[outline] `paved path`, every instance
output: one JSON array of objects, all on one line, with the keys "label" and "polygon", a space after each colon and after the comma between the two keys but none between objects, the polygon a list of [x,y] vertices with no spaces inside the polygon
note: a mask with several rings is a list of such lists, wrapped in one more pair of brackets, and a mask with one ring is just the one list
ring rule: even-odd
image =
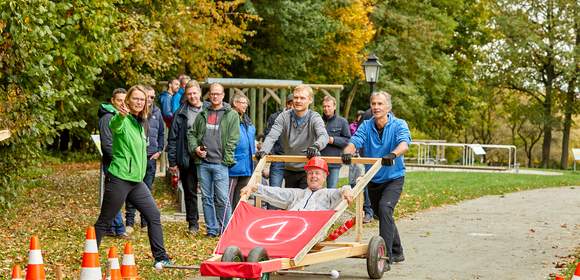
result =
[{"label": "paved path", "polygon": [[[454,205],[437,208],[419,213],[412,217],[397,221],[405,249],[406,261],[402,263],[393,265],[392,269],[384,275],[383,279],[543,279],[556,270],[554,264],[560,256],[566,256],[573,252],[574,248],[580,247],[580,187],[567,187],[536,190],[507,194],[503,196],[488,196]],[[333,269],[339,270],[341,274],[340,279],[367,279],[366,264],[364,259],[345,259],[308,267],[309,271],[327,272]],[[329,276],[274,276],[273,279],[329,279]],[[368,237],[377,232],[376,223],[364,232]]]}]

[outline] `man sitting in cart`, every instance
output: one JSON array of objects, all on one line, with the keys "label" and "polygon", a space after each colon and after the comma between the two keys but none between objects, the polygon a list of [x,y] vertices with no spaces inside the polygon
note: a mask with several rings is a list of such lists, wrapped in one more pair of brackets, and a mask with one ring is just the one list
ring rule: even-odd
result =
[{"label": "man sitting in cart", "polygon": [[307,189],[291,188],[285,188],[271,187],[259,184],[255,185],[248,185],[241,190],[241,197],[248,197],[252,194],[266,202],[281,209],[297,211],[306,210],[330,210],[335,208],[343,199],[350,203],[354,200],[350,185],[346,185],[339,189],[330,189],[324,188],[326,179],[329,173],[327,164],[325,160],[319,157],[312,157],[304,167],[307,174]]}]

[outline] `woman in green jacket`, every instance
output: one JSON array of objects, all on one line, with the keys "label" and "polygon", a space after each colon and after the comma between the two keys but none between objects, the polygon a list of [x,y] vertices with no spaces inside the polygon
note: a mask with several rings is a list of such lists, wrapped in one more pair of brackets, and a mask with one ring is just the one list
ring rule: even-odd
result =
[{"label": "woman in green jacket", "polygon": [[144,217],[148,224],[148,235],[152,252],[155,259],[155,264],[161,263],[161,265],[170,264],[168,256],[164,247],[163,234],[160,218],[160,212],[148,188],[143,182],[146,170],[147,159],[146,155],[147,141],[146,134],[148,109],[146,105],[146,89],[141,85],[137,85],[129,89],[124,104],[112,118],[109,125],[113,136],[113,158],[106,175],[104,196],[99,217],[95,225],[97,241],[99,245],[102,238],[106,231],[110,227],[115,215],[121,208],[125,201],[129,202],[135,206]]}]

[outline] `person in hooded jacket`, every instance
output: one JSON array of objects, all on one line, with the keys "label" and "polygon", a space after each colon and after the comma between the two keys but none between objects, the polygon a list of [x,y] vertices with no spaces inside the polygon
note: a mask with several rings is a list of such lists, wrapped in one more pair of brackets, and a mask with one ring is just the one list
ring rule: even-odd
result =
[{"label": "person in hooded jacket", "polygon": [[[147,132],[148,136],[147,155],[147,167],[145,176],[143,180],[152,193],[153,188],[153,182],[156,174],[157,160],[161,155],[164,149],[164,135],[165,125],[162,116],[161,110],[154,104],[155,97],[155,90],[150,86],[145,86],[147,97],[147,104],[149,113],[148,118],[148,127]],[[133,228],[135,223],[135,216],[136,208],[130,203],[126,203],[126,220],[127,232],[129,233],[133,232]],[[147,225],[146,219],[141,218],[141,228],[145,228]]]},{"label": "person in hooded jacket", "polygon": [[255,139],[256,129],[246,112],[249,100],[244,94],[235,94],[232,99],[233,109],[239,114],[240,122],[240,137],[233,155],[237,163],[229,168],[229,176],[230,184],[229,197],[231,204],[231,210],[235,209],[240,199],[240,190],[247,185],[254,169],[253,161],[252,157],[256,151]]},{"label": "person in hooded jacket", "polygon": [[[118,88],[113,91],[111,99],[111,103],[104,103],[99,106],[98,116],[99,118],[99,132],[102,155],[101,166],[101,171],[103,175],[107,173],[108,168],[112,160],[112,141],[113,143],[112,134],[109,125],[111,119],[117,112],[117,108],[122,107],[126,96],[126,90],[122,88]],[[109,236],[115,236],[123,238],[128,238],[123,220],[121,211],[119,211],[115,217],[111,227],[105,234]]]},{"label": "person in hooded jacket", "polygon": [[239,116],[228,103],[223,102],[225,93],[222,85],[215,83],[210,85],[209,98],[211,103],[199,113],[194,122],[192,129],[188,131],[188,149],[190,153],[198,155],[196,161],[198,176],[201,184],[204,216],[208,237],[216,237],[220,235],[228,224],[231,214],[231,210],[229,206],[228,191],[229,179],[228,168],[236,163],[234,157],[234,151],[239,140]]},{"label": "person in hooded jacket", "polygon": [[155,260],[154,264],[156,267],[171,264],[164,246],[163,233],[160,216],[160,212],[148,188],[143,181],[145,175],[147,163],[147,124],[148,108],[146,104],[146,88],[140,84],[129,89],[124,104],[111,119],[109,126],[113,135],[112,154],[112,160],[107,173],[103,198],[99,216],[95,224],[97,246],[99,246],[106,230],[110,227],[115,215],[121,208],[123,203],[127,201],[134,205],[144,217],[148,224],[148,234],[152,255]]},{"label": "person in hooded jacket", "polygon": [[179,173],[184,193],[185,206],[186,210],[186,220],[188,223],[188,231],[195,235],[199,230],[199,226],[198,199],[197,195],[198,189],[198,178],[196,168],[194,162],[196,156],[188,153],[188,146],[187,131],[191,129],[198,113],[202,110],[201,89],[199,85],[195,80],[190,80],[185,88],[185,92],[186,102],[176,112],[169,132],[167,149],[169,166],[169,171],[173,174]]}]

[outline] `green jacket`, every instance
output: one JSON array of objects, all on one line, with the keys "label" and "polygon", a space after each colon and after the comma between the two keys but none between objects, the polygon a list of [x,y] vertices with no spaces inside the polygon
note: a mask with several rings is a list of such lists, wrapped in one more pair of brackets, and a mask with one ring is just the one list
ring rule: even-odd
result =
[{"label": "green jacket", "polygon": [[117,177],[124,180],[134,182],[142,182],[145,176],[147,160],[146,150],[147,146],[147,139],[142,125],[131,115],[124,117],[117,113],[111,119],[109,126],[113,135],[113,143],[112,147],[113,153],[112,161],[110,166],[108,172]]},{"label": "green jacket", "polygon": [[[224,102],[225,112],[220,121],[219,128],[221,138],[223,159],[221,163],[227,166],[232,166],[236,163],[234,157],[234,151],[240,136],[239,127],[239,116],[237,112],[233,111],[230,105]],[[196,155],[195,150],[202,142],[203,136],[205,135],[206,131],[208,113],[208,109],[205,105],[203,111],[198,114],[191,129],[190,128],[187,134],[188,142],[188,149],[191,155]],[[200,165],[201,161],[199,157],[195,156],[195,163]]]}]

